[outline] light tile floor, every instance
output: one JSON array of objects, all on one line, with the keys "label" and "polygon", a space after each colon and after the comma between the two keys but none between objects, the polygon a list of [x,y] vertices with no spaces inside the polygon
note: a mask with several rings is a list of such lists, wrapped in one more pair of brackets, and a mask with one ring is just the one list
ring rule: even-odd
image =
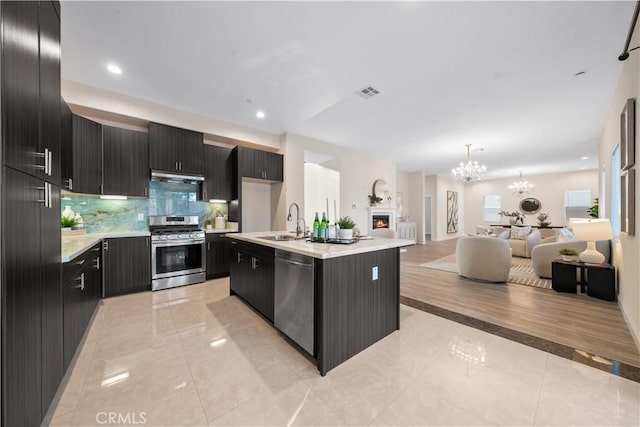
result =
[{"label": "light tile floor", "polygon": [[224,426],[271,425],[327,426],[336,425],[510,425],[625,425],[640,426],[640,384],[401,305],[401,329],[321,377],[316,368],[278,335],[276,331],[235,297],[229,297],[228,278],[154,293],[148,292],[104,300],[99,309],[50,423],[59,426],[76,425],[209,425]]}]

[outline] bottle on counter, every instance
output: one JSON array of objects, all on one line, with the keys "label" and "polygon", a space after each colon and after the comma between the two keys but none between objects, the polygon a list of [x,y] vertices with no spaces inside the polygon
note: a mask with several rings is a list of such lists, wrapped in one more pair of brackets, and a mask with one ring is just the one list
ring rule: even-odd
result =
[{"label": "bottle on counter", "polygon": [[320,236],[320,222],[318,216],[318,212],[315,213],[315,218],[313,224],[313,231],[312,240],[315,241],[319,240]]},{"label": "bottle on counter", "polygon": [[325,242],[328,238],[328,226],[325,213],[323,211],[322,219],[320,223],[320,239]]},{"label": "bottle on counter", "polygon": [[75,215],[74,211],[69,207],[71,206],[65,206],[65,208],[62,212],[61,216],[67,218],[71,219],[75,218]]},{"label": "bottle on counter", "polygon": [[82,216],[78,213],[75,213],[75,217],[74,217],[76,221],[76,225],[73,227],[76,229],[80,229],[84,228],[83,220]]}]

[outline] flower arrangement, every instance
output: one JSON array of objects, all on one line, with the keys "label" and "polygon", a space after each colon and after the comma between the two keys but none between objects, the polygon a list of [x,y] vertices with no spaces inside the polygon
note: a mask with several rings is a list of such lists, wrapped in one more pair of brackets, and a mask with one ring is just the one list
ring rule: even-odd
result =
[{"label": "flower arrangement", "polygon": [[536,218],[540,227],[548,227],[550,224],[551,226],[551,221],[547,221],[549,214],[547,213],[540,213]]},{"label": "flower arrangement", "polygon": [[524,223],[525,215],[522,213],[518,211],[509,212],[507,211],[502,211],[498,214],[501,216],[512,218],[510,221],[512,225],[515,224],[522,224]]}]

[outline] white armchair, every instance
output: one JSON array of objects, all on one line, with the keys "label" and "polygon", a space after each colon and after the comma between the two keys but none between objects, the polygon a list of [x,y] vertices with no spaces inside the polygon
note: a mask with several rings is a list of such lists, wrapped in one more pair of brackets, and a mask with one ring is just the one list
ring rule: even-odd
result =
[{"label": "white armchair", "polygon": [[532,249],[536,246],[541,243],[542,239],[540,233],[538,229],[533,229],[530,233],[525,240],[517,239],[509,239],[509,229],[498,236],[502,239],[507,240],[507,241],[512,250],[512,255],[525,258],[531,258]]}]

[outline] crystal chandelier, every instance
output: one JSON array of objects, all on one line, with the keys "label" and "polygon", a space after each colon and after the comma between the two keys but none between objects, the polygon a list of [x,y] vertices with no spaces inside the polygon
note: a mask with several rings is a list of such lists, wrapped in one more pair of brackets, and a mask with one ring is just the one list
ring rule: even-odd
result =
[{"label": "crystal chandelier", "polygon": [[482,179],[486,173],[486,168],[484,165],[480,165],[475,161],[472,162],[470,159],[470,148],[471,144],[466,144],[467,152],[467,159],[466,164],[462,162],[460,164],[456,169],[452,169],[452,175],[457,181],[462,183],[467,186],[471,186],[474,182]]},{"label": "crystal chandelier", "polygon": [[522,170],[519,173],[519,180],[514,182],[508,187],[511,192],[518,197],[522,197],[530,193],[535,186],[527,181],[523,181],[522,176]]}]

